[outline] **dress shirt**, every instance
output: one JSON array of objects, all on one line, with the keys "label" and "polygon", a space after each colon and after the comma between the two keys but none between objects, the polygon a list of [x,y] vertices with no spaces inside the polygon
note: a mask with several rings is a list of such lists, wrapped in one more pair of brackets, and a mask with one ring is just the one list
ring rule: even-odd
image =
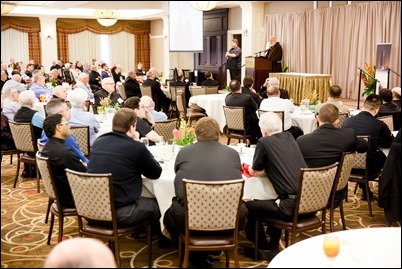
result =
[{"label": "dress shirt", "polygon": [[6,98],[5,98],[3,102],[3,109],[2,111],[7,118],[12,121],[14,120],[14,116],[17,111],[21,108],[21,105],[17,102],[10,100],[12,99]]},{"label": "dress shirt", "polygon": [[148,108],[148,110],[151,114],[153,117],[156,123],[157,122],[166,121],[168,117],[167,116],[164,112],[160,111],[160,112],[157,111],[152,108]]},{"label": "dress shirt", "polygon": [[29,86],[29,90],[31,90],[35,93],[35,97],[38,98],[42,95],[51,96],[52,96],[52,90],[49,89],[44,86],[42,86],[36,83],[32,83],[30,87]]},{"label": "dress shirt", "polygon": [[69,121],[71,127],[72,126],[89,126],[90,140],[90,145],[91,147],[93,143],[97,137],[97,132],[98,134],[100,126],[95,116],[91,113],[83,110],[83,108],[72,107],[70,111],[71,113],[71,117]]},{"label": "dress shirt", "polygon": [[295,107],[292,102],[288,99],[283,99],[279,97],[270,97],[266,99],[265,99],[261,102],[260,109],[267,111],[284,111],[284,130],[288,130],[292,125],[291,118],[290,114],[294,112],[295,111]]},{"label": "dress shirt", "polygon": [[92,92],[91,88],[89,84],[85,85],[83,82],[79,81],[75,84],[76,86],[76,88],[81,88],[87,91],[88,95],[88,99],[87,100],[93,99],[94,98],[94,94]]},{"label": "dress shirt", "polygon": [[5,89],[9,87],[13,87],[16,88],[19,93],[20,93],[25,90],[26,90],[26,86],[23,84],[16,81],[12,79],[6,81],[3,87]]}]

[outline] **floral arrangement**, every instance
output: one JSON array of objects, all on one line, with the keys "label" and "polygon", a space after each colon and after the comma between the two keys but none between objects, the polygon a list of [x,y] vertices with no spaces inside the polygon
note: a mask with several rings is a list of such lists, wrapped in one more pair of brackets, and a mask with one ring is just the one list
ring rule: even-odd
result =
[{"label": "floral arrangement", "polygon": [[39,99],[39,102],[47,102],[48,100],[47,96],[42,94],[43,95],[40,95],[38,99]]},{"label": "floral arrangement", "polygon": [[182,117],[180,120],[180,125],[179,129],[174,129],[173,132],[173,142],[177,145],[183,146],[185,145],[189,145],[193,143],[194,143],[196,137],[195,136],[195,131],[193,127],[188,127],[186,122]]},{"label": "floral arrangement", "polygon": [[107,112],[108,109],[112,109],[117,110],[120,108],[120,104],[118,102],[114,105],[111,105],[111,94],[109,94],[108,97],[102,98],[101,97],[100,103],[101,107],[98,107],[98,113],[103,112]]},{"label": "floral arrangement", "polygon": [[310,101],[310,103],[308,104],[313,105],[317,105],[319,101],[318,99],[318,95],[316,90],[315,90],[311,92],[310,92],[308,96],[304,99],[309,99]]},{"label": "floral arrangement", "polygon": [[375,92],[376,86],[376,80],[374,79],[375,75],[375,66],[370,66],[366,61],[365,64],[365,70],[367,74],[366,75],[363,71],[360,78],[361,80],[364,84],[366,88],[364,90],[362,94],[362,96],[369,95]]}]

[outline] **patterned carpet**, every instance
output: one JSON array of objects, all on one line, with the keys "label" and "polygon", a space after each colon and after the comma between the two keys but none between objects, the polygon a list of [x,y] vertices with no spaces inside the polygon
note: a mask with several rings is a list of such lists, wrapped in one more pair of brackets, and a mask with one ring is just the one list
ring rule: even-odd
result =
[{"label": "patterned carpet", "polygon": [[[40,194],[36,190],[36,180],[29,179],[19,180],[16,189],[12,187],[16,166],[16,156],[12,165],[7,155],[2,161],[1,168],[1,268],[9,267],[18,268],[41,268],[45,259],[50,250],[57,244],[58,226],[58,221],[56,217],[51,245],[46,245],[49,225],[44,223],[48,199],[42,184]],[[353,195],[354,185],[350,185],[349,190],[349,200],[345,205],[346,220],[348,229],[355,229],[367,227],[375,227],[388,226],[382,209],[378,208],[376,200],[372,203],[374,218],[370,219],[368,215],[367,202],[359,201],[360,193]],[[147,252],[145,240],[135,240],[129,237],[120,239],[121,247],[121,263],[123,268],[146,267]],[[158,241],[153,241],[153,267],[177,267],[177,249],[172,248],[162,249],[158,247]],[[240,234],[239,254],[240,258],[240,266],[250,268],[267,267],[267,261],[254,262],[245,256],[244,247],[252,245],[245,239],[243,230]],[[64,240],[78,236],[77,223],[75,217],[67,217],[64,224]],[[299,234],[297,241],[316,235],[321,232],[316,230],[305,233]],[[335,230],[341,230],[339,214],[336,210],[335,217]],[[224,256],[220,256],[220,263],[215,264],[213,268],[225,268]],[[372,189],[377,195],[377,188],[373,185]],[[231,267],[235,266],[231,262]]]}]

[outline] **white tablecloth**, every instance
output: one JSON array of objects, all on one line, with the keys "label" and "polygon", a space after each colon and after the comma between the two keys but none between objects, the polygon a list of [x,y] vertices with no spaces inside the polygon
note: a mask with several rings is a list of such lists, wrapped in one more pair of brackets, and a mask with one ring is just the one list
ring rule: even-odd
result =
[{"label": "white tablecloth", "polygon": [[[369,228],[340,231],[333,233],[339,237],[341,245],[339,255],[332,261],[332,267],[337,268],[345,267],[350,268],[401,268],[401,227],[383,227],[381,228]],[[323,240],[325,235],[319,235],[298,242],[281,251],[268,265],[269,268],[322,268],[329,267],[330,263],[323,251]]]},{"label": "white tablecloth", "polygon": [[189,100],[189,107],[193,104],[195,104],[202,108],[204,108],[208,116],[216,119],[219,125],[221,131],[222,133],[226,124],[226,121],[223,109],[223,106],[225,106],[225,99],[227,95],[227,93],[225,94],[214,94],[202,95],[192,96]]},{"label": "white tablecloth", "polygon": [[[160,220],[162,232],[164,230],[163,219],[165,213],[170,206],[173,198],[175,196],[174,185],[175,172],[174,171],[174,165],[175,159],[179,150],[178,146],[167,145],[163,146],[152,146],[148,148],[157,160],[163,159],[164,161],[161,165],[163,170],[159,179],[154,180],[143,178],[143,187],[141,196],[156,198],[162,215]],[[265,177],[257,177],[245,178],[245,183],[243,199],[275,199],[277,195],[270,181]],[[241,160],[242,163],[251,164],[255,148],[242,148],[244,153],[240,154]],[[238,151],[239,151],[239,147],[233,146]]]},{"label": "white tablecloth", "polygon": [[317,127],[317,120],[316,122],[315,116],[313,112],[309,110],[303,111],[303,112],[299,110],[298,106],[295,111],[291,114],[291,117],[292,125],[300,128],[303,130],[304,134],[307,134],[313,132]]}]

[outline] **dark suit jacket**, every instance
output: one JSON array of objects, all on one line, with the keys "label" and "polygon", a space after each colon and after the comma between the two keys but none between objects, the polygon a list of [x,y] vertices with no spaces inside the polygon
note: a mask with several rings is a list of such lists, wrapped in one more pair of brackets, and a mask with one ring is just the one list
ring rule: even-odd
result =
[{"label": "dark suit jacket", "polygon": [[259,107],[262,100],[261,100],[260,96],[256,93],[252,91],[248,88],[244,87],[242,87],[242,93],[245,94],[249,94],[253,99],[256,103],[258,107]]},{"label": "dark suit jacket", "polygon": [[282,66],[280,61],[282,60],[282,48],[279,42],[276,42],[275,45],[271,46],[268,51],[267,53],[267,57],[272,63],[272,72],[282,72]]},{"label": "dark suit jacket", "polygon": [[137,80],[130,77],[127,77],[124,84],[126,95],[127,98],[134,96],[142,97],[140,86]]},{"label": "dark suit jacket", "polygon": [[371,138],[370,143],[370,149],[368,161],[369,171],[368,170],[369,176],[374,175],[382,169],[385,162],[386,157],[384,153],[379,148],[389,148],[392,143],[394,138],[391,132],[385,123],[373,117],[368,111],[363,111],[355,116],[347,118],[343,123],[342,128],[350,128],[354,129],[357,135],[370,135]]},{"label": "dark suit jacket", "polygon": [[317,128],[314,132],[297,137],[297,142],[305,160],[309,167],[317,167],[326,166],[340,161],[343,152],[351,151],[364,152],[368,151],[368,143],[364,140],[357,138],[354,130],[347,128],[337,128],[331,124],[323,124]]},{"label": "dark suit jacket", "polygon": [[[280,98],[285,99],[289,99],[289,94],[287,90],[279,88],[280,92]],[[260,91],[259,94],[260,96],[264,98],[268,98],[267,93],[267,87],[263,86],[262,86]]]},{"label": "dark suit jacket", "polygon": [[161,89],[161,87],[160,83],[156,80],[146,79],[143,83],[142,85],[145,86],[151,86],[152,96],[153,101],[154,99],[155,105],[155,110],[159,111],[162,109],[160,108],[165,108],[165,112],[166,112],[170,102],[169,103],[169,99],[166,96]]},{"label": "dark suit jacket", "polygon": [[245,107],[245,115],[246,133],[254,136],[255,137],[261,137],[261,133],[258,124],[259,119],[258,118],[256,112],[258,110],[258,106],[254,100],[250,95],[241,93],[230,93],[225,97],[225,102],[226,106]]},{"label": "dark suit jacket", "polygon": [[[104,98],[108,97],[109,95],[109,94],[105,89],[101,88],[101,89],[97,91],[94,93],[94,97],[95,103],[94,102],[95,107],[95,111],[96,111],[98,106],[100,106],[100,101]],[[110,105],[115,105],[117,102],[118,104],[118,99],[121,98],[120,94],[115,91],[111,94],[110,98],[111,100]]]},{"label": "dark suit jacket", "polygon": [[218,86],[219,84],[219,82],[215,80],[211,79],[207,79],[203,81],[202,81],[201,85],[204,86]]}]

